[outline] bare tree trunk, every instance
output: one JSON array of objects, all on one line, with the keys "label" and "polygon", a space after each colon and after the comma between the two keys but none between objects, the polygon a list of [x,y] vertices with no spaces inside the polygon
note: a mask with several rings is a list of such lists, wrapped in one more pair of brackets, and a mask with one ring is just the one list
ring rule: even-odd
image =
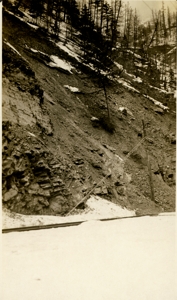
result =
[{"label": "bare tree trunk", "polygon": [[110,112],[108,100],[106,89],[104,81],[104,79],[102,83],[103,86],[105,97],[107,109],[108,116],[109,122],[110,120]]},{"label": "bare tree trunk", "polygon": [[[154,203],[155,201],[154,190],[153,181],[151,167],[150,161],[147,149],[145,149],[147,161],[148,173],[150,187],[151,199]],[[146,136],[146,132],[145,127],[144,120],[142,120],[143,130],[143,134],[145,138]]]}]

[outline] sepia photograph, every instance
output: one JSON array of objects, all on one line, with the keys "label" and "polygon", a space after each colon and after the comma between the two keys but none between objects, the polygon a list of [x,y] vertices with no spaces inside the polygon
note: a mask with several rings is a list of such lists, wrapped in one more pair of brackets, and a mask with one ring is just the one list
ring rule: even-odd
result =
[{"label": "sepia photograph", "polygon": [[1,134],[2,160],[1,184],[2,188],[1,215],[2,219],[1,276],[1,300],[177,300],[176,229],[176,111],[177,89],[177,1],[121,0],[5,0],[1,3],[2,37],[1,88],[2,130]]}]

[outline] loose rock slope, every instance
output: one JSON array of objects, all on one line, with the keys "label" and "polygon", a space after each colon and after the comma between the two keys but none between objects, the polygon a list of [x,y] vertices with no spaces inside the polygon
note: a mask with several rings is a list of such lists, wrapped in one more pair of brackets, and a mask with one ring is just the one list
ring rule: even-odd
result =
[{"label": "loose rock slope", "polygon": [[[15,212],[26,214],[66,214],[78,203],[90,193],[100,196],[129,209],[137,210],[137,214],[144,214],[175,210],[175,119],[174,108],[166,112],[157,109],[151,101],[139,94],[129,91],[119,83],[110,85],[107,91],[109,95],[111,118],[115,128],[114,133],[107,132],[99,121],[106,114],[106,108],[103,91],[98,86],[97,78],[88,76],[84,68],[73,59],[69,58],[67,54],[46,38],[44,34],[30,27],[12,15],[4,11],[3,38],[3,94],[2,98],[3,114],[3,141],[2,150],[3,166],[2,170],[3,206]],[[52,68],[48,65],[27,51],[27,47],[43,52],[49,56],[54,55],[71,64],[73,68],[72,73],[63,72],[61,68]],[[151,202],[147,168],[146,149],[149,153],[152,167],[155,196],[155,202]],[[142,144],[142,119],[144,119],[148,138]],[[64,86],[77,87],[78,93],[73,92]],[[127,160],[127,154],[140,143]],[[173,103],[173,96],[169,96],[169,102]],[[85,205],[80,206],[83,210]]]}]

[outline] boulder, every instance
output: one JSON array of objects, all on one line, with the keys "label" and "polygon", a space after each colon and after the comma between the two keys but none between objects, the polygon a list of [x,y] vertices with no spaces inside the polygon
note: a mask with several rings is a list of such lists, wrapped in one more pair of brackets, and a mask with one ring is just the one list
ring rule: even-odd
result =
[{"label": "boulder", "polygon": [[84,160],[82,158],[78,158],[73,161],[76,165],[79,165],[84,164]]},{"label": "boulder", "polygon": [[16,188],[12,188],[7,192],[6,192],[3,198],[3,201],[7,202],[8,201],[14,198],[18,193],[18,189]]},{"label": "boulder", "polygon": [[161,108],[155,107],[154,110],[156,113],[163,115],[164,114],[164,110]]},{"label": "boulder", "polygon": [[38,190],[40,188],[38,183],[34,183],[30,185],[30,189],[33,190]]},{"label": "boulder", "polygon": [[93,116],[91,119],[92,122],[98,121],[99,123],[99,119],[98,118]]},{"label": "boulder", "polygon": [[102,169],[101,162],[92,162],[92,166],[97,169]]},{"label": "boulder", "polygon": [[100,187],[98,187],[94,189],[94,194],[97,195],[101,194],[102,192],[102,188]]},{"label": "boulder", "polygon": [[168,136],[170,137],[171,144],[176,144],[176,137],[174,133],[172,133]]},{"label": "boulder", "polygon": [[102,193],[103,195],[107,195],[108,193],[107,187],[105,186],[103,186],[102,189]]},{"label": "boulder", "polygon": [[53,186],[49,183],[45,184],[40,184],[40,187],[45,190],[45,189],[49,189]]},{"label": "boulder", "polygon": [[153,144],[154,142],[152,141],[154,140],[148,137],[146,137],[145,140],[150,143]]},{"label": "boulder", "polygon": [[127,116],[129,115],[130,116],[133,118],[134,118],[133,113],[126,107],[119,107],[118,110],[119,111],[124,115]]},{"label": "boulder", "polygon": [[26,170],[28,162],[26,162],[28,161],[22,158],[21,157],[15,165],[15,170],[19,172],[24,172]]},{"label": "boulder", "polygon": [[91,120],[93,127],[99,127],[100,123],[100,120],[98,118],[94,117],[92,117]]},{"label": "boulder", "polygon": [[41,187],[38,191],[38,195],[46,197],[50,197],[50,191],[48,190],[43,190]]},{"label": "boulder", "polygon": [[50,203],[49,207],[53,210],[53,212],[57,213],[61,213],[62,211],[62,206],[65,202],[65,199],[61,196],[57,196],[57,197],[51,200]]},{"label": "boulder", "polygon": [[26,186],[30,185],[29,184],[29,178],[30,180],[29,176],[26,176],[24,177],[19,181]]},{"label": "boulder", "polygon": [[34,190],[28,189],[28,193],[31,195],[37,195],[38,194],[38,190]]},{"label": "boulder", "polygon": [[45,176],[41,176],[37,178],[37,182],[41,184],[48,183],[50,183],[50,180],[48,176],[43,177]]},{"label": "boulder", "polygon": [[37,204],[34,208],[35,212],[38,212],[42,210],[43,206],[41,204]]},{"label": "boulder", "polygon": [[98,187],[94,189],[94,194],[97,195],[104,195],[108,194],[108,191],[106,186],[101,186],[103,187]]},{"label": "boulder", "polygon": [[126,194],[126,187],[124,186],[120,186],[116,188],[118,194],[122,196],[125,196]]},{"label": "boulder", "polygon": [[49,203],[44,197],[40,196],[38,198],[38,202],[39,202],[44,205],[47,206],[49,206]]},{"label": "boulder", "polygon": [[7,159],[3,161],[2,168],[2,172],[4,175],[5,173],[7,177],[8,176],[11,175],[14,171],[14,167],[15,165],[12,158],[7,158]]}]

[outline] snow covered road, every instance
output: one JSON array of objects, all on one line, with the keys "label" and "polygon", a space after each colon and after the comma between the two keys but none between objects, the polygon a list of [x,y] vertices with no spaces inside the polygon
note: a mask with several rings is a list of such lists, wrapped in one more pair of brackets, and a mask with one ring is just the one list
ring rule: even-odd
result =
[{"label": "snow covered road", "polygon": [[155,300],[175,300],[175,256],[175,216],[170,214],[165,216],[147,217],[132,218],[106,222],[94,221],[85,222],[78,226],[74,227],[52,229],[27,232],[13,233],[3,234],[3,294],[1,299],[6,300],[71,300]]}]

